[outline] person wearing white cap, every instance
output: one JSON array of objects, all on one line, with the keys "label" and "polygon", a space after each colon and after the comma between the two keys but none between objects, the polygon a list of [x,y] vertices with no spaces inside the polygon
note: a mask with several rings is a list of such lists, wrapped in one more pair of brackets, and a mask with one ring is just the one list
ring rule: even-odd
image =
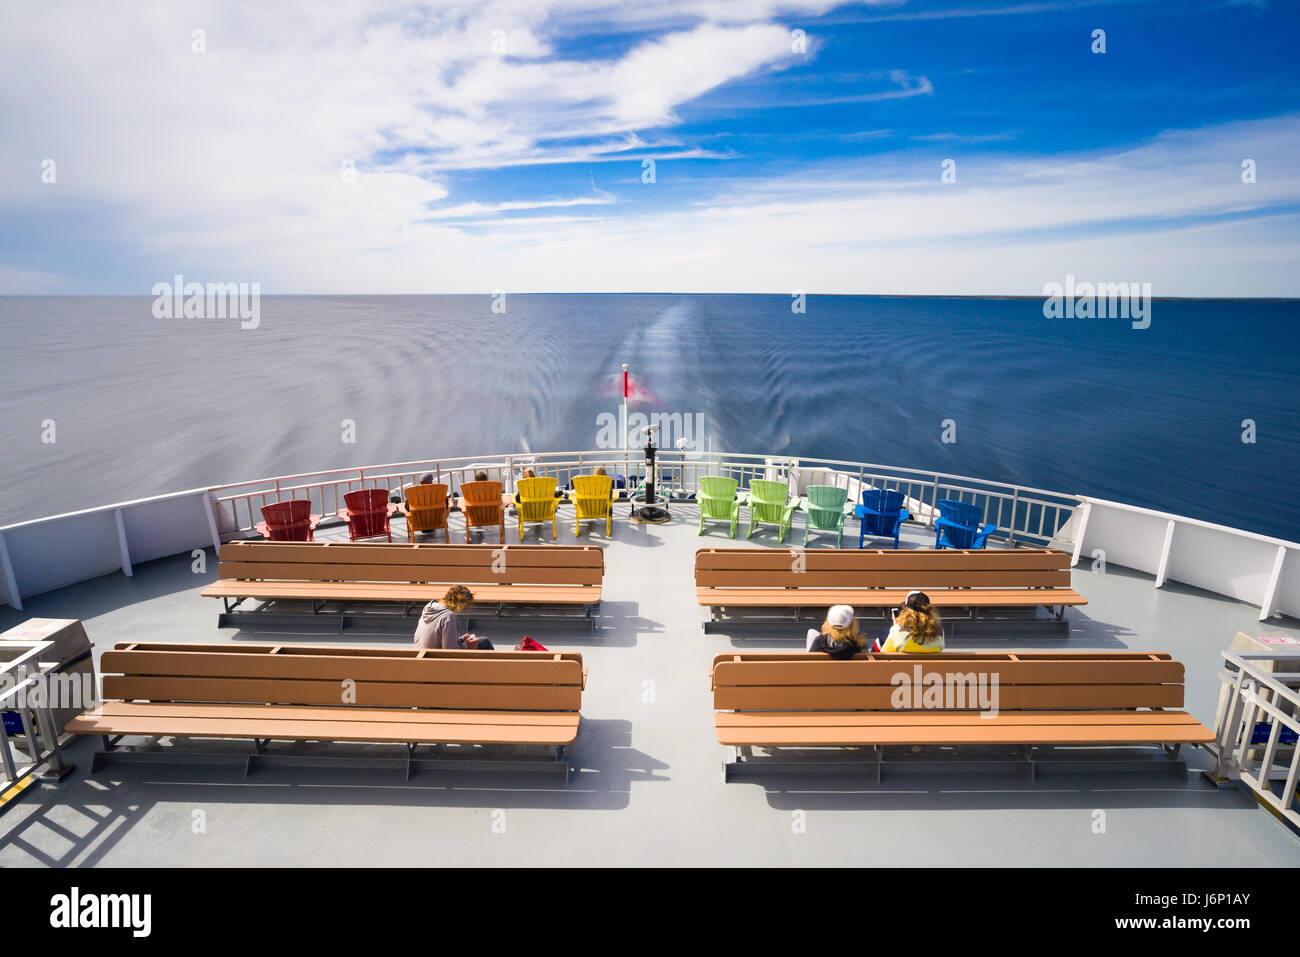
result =
[{"label": "person wearing white cap", "polygon": [[866,649],[867,640],[859,631],[853,608],[847,605],[835,605],[829,609],[827,617],[820,630],[808,629],[806,649],[810,652],[825,652],[832,658],[837,660],[851,658],[857,653]]},{"label": "person wearing white cap", "polygon": [[932,653],[942,651],[944,647],[943,631],[937,616],[934,612],[927,595],[920,591],[912,591],[908,595],[903,605],[894,612],[892,627],[883,641],[880,650],[887,653]]}]

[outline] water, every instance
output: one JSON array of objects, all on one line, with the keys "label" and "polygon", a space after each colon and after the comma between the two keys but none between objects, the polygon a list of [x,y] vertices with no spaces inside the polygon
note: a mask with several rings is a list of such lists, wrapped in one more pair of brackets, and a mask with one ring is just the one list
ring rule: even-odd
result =
[{"label": "water", "polygon": [[[799,316],[786,296],[510,295],[505,314],[494,314],[491,297],[263,297],[260,328],[242,331],[237,320],[154,319],[149,297],[0,298],[3,392],[0,396],[0,524],[170,491],[324,468],[512,451],[561,451],[596,447],[600,413],[617,411],[616,374],[625,361],[657,400],[642,409],[703,414],[714,449],[858,460],[949,472],[1129,502],[1300,541],[1300,514],[1292,482],[1300,464],[1297,302],[1156,302],[1150,328],[1136,331],[1123,319],[1044,319],[1039,301],[812,296]],[[344,420],[355,421],[355,444],[343,443]],[[1256,442],[1242,442],[1245,419],[1255,422]],[[942,442],[945,419],[955,422],[955,443]]]}]

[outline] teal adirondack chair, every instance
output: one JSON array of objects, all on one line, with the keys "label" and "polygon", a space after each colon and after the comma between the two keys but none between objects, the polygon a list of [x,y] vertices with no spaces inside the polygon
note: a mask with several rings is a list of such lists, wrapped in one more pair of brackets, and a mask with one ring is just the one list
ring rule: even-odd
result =
[{"label": "teal adirondack chair", "polygon": [[847,497],[847,490],[838,487],[819,485],[810,485],[807,489],[805,515],[804,546],[807,544],[809,530],[828,531],[835,531],[837,535],[836,548],[841,548],[845,516],[844,507]]},{"label": "teal adirondack chair", "polygon": [[749,484],[749,502],[750,520],[747,538],[752,537],[757,524],[776,524],[779,530],[778,542],[782,542],[791,525],[795,505],[789,502],[789,486],[787,482],[753,479]]},{"label": "teal adirondack chair", "polygon": [[702,535],[705,520],[730,521],[730,537],[735,538],[740,511],[740,505],[736,495],[738,484],[737,480],[718,476],[701,476],[698,481],[697,502],[700,508],[700,520],[698,534]]}]

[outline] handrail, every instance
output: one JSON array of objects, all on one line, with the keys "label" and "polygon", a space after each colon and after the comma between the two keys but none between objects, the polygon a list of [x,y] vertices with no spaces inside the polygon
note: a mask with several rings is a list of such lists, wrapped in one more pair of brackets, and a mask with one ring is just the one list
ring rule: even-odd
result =
[{"label": "handrail", "polygon": [[[856,500],[865,486],[902,490],[915,525],[933,526],[939,498],[953,498],[976,505],[996,528],[993,538],[1015,545],[1051,545],[1073,550],[1075,563],[1092,556],[1095,570],[1107,561],[1154,575],[1157,589],[1171,579],[1259,606],[1261,621],[1278,612],[1300,615],[1300,544],[1199,520],[1095,498],[943,472],[846,460],[739,452],[696,453],[667,449],[659,451],[665,490],[684,497],[698,490],[698,478],[712,473],[735,476],[743,487],[753,478],[785,478],[801,493],[806,484],[836,484]],[[512,489],[524,465],[564,481],[599,465],[628,476],[632,487],[642,478],[644,463],[640,450],[601,450],[545,452],[532,451],[454,457],[305,472],[172,493],[0,526],[0,601],[21,609],[20,599],[118,570],[130,575],[132,564],[195,549],[204,549],[251,532],[261,517],[259,506],[288,498],[307,498],[323,515],[335,515],[349,489],[383,487],[395,492],[427,471],[451,485],[473,469],[484,468]],[[71,539],[79,543],[75,554],[62,550],[56,563],[49,560],[50,550]]]}]

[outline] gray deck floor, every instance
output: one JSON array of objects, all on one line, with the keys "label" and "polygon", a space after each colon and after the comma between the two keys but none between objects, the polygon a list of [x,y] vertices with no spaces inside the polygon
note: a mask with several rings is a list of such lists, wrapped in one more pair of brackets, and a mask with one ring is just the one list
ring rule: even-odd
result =
[{"label": "gray deck floor", "polygon": [[[266,768],[245,779],[234,769],[112,767],[90,777],[91,741],[79,741],[69,755],[79,769],[59,787],[32,787],[0,816],[0,865],[222,866],[237,865],[1012,865],[1045,866],[1150,865],[1300,865],[1300,840],[1245,793],[1208,786],[1199,774],[1043,774],[1038,784],[987,772],[902,773],[879,786],[842,778],[805,777],[723,784],[720,766],[731,754],[715,742],[707,669],[714,653],[731,649],[801,650],[804,626],[793,627],[786,641],[703,634],[693,586],[693,552],[698,546],[746,545],[717,523],[697,538],[694,506],[684,505],[667,526],[633,526],[619,507],[612,540],[592,522],[576,540],[571,526],[561,528],[560,542],[593,542],[607,546],[605,595],[595,636],[551,629],[531,632],[552,650],[581,650],[590,672],[581,734],[571,753],[580,770],[568,786],[541,777],[421,773],[408,783],[385,771]],[[1070,639],[965,640],[954,648],[1128,649],[1170,652],[1187,666],[1187,706],[1203,723],[1213,724],[1222,650],[1237,631],[1300,633],[1295,621],[1259,623],[1254,608],[1174,584],[1155,591],[1149,577],[1113,567],[1104,575],[1075,570],[1075,586],[1091,603],[1068,612],[1074,630]],[[113,575],[28,600],[24,613],[0,608],[0,629],[32,617],[82,618],[98,653],[121,640],[406,643],[401,637],[278,635],[215,628],[219,602],[197,594],[216,572],[210,551],[207,574],[194,575],[188,555],[141,565],[133,578]],[[508,648],[526,629],[509,624],[475,628]],[[933,539],[914,527],[905,544],[922,547]],[[775,530],[764,528],[748,544],[775,544]],[[1185,752],[1192,768],[1209,765],[1204,751]],[[823,536],[811,548],[834,544]]]}]

